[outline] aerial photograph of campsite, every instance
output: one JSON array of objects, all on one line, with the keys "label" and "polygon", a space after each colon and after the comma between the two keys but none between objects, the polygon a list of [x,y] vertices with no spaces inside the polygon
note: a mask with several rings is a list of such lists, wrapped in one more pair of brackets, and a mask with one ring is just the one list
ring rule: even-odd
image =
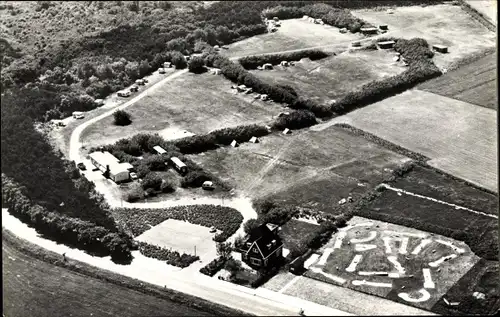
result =
[{"label": "aerial photograph of campsite", "polygon": [[497,40],[497,0],[312,0],[306,1],[0,1],[2,254],[2,317],[295,316],[480,316],[500,313]]}]

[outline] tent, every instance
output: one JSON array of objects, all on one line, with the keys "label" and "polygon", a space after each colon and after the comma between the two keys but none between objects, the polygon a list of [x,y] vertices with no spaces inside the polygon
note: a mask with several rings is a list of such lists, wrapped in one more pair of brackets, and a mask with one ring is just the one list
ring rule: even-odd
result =
[{"label": "tent", "polygon": [[253,136],[250,140],[251,143],[260,143],[260,141],[257,137]]},{"label": "tent", "polygon": [[286,134],[291,134],[291,130],[290,130],[287,128],[285,128],[283,132],[283,134],[288,135]]},{"label": "tent", "polygon": [[238,147],[239,145],[237,141],[235,140],[233,140],[230,145],[233,147]]}]

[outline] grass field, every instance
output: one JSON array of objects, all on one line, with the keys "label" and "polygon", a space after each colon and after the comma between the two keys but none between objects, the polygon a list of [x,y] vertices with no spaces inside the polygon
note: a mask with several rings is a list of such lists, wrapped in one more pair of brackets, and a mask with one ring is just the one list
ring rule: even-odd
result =
[{"label": "grass field", "polygon": [[418,88],[427,91],[481,106],[493,109],[498,109],[498,101],[496,93],[497,65],[497,54],[494,53],[481,58],[476,61],[449,72],[444,75],[421,84]]},{"label": "grass field", "polygon": [[464,102],[423,91],[411,90],[355,111],[333,120],[329,124],[337,122],[345,122],[355,127],[376,135],[381,138],[413,151],[431,157],[429,164],[451,174],[497,192],[497,134],[496,111],[472,105]]},{"label": "grass field", "polygon": [[335,214],[339,200],[352,194],[354,200],[379,183],[397,166],[408,159],[389,151],[360,137],[354,136],[334,126],[323,131],[302,130],[287,136],[275,134],[261,138],[261,143],[257,144],[246,143],[237,148],[224,148],[189,157],[206,170],[227,181],[238,190],[253,198],[271,197],[285,203],[305,207],[311,207]]},{"label": "grass field", "polygon": [[[454,285],[448,291],[443,297],[450,302],[457,302],[460,304],[455,307],[449,307],[442,300],[435,304],[432,310],[441,314],[454,315],[482,315],[493,315],[500,307],[500,287],[499,262],[487,261],[480,259],[471,270],[470,270]],[[473,297],[474,292],[482,292],[485,296],[484,300]]]},{"label": "grass field", "polygon": [[264,71],[254,70],[250,72],[270,83],[285,84],[294,87],[301,96],[317,100],[323,104],[333,99],[337,99],[349,92],[356,89],[369,82],[393,76],[406,70],[404,66],[394,63],[392,59],[394,55],[384,50],[356,50],[354,51],[347,51],[340,54],[316,61],[312,61],[308,59],[304,59],[294,65],[289,67],[275,66],[274,70],[266,70]]},{"label": "grass field", "polygon": [[137,103],[125,110],[132,115],[132,124],[124,127],[113,125],[113,116],[109,116],[93,125],[84,131],[82,135],[82,140],[87,147],[111,143],[119,139],[133,136],[139,132],[144,133],[161,133],[167,129],[171,131],[180,130],[196,134],[207,133],[216,129],[266,121],[271,120],[272,116],[278,114],[281,110],[280,106],[269,101],[253,100],[254,95],[237,94],[231,87],[232,83],[222,76],[213,75],[208,72],[198,75],[187,73],[171,81],[156,91],[152,92]]},{"label": "grass field", "polygon": [[285,224],[281,227],[280,236],[286,249],[295,249],[299,245],[303,245],[303,241],[308,241],[309,237],[314,236],[321,226],[314,224],[292,219]]},{"label": "grass field", "polygon": [[3,277],[3,316],[38,316],[42,317],[57,316],[162,316],[168,315],[191,316],[208,316],[215,315],[167,299],[147,294],[79,273],[34,258],[21,252],[3,240],[2,247]]},{"label": "grass field", "polygon": [[228,50],[223,51],[223,54],[229,57],[237,57],[256,54],[270,53],[298,49],[327,45],[332,44],[331,51],[344,50],[349,47],[351,41],[362,38],[362,35],[347,33],[343,34],[339,32],[339,29],[331,26],[315,24],[302,19],[289,19],[287,20],[282,20],[277,32],[259,35],[231,44]]},{"label": "grass field", "polygon": [[386,10],[353,10],[352,14],[368,22],[376,25],[387,24],[391,36],[410,39],[419,37],[427,40],[431,45],[436,44],[445,45],[449,47],[449,53],[445,54],[437,53],[433,59],[436,65],[441,68],[445,68],[453,62],[467,55],[488,47],[495,47],[496,43],[496,37],[495,33],[490,31],[480,23],[470,17],[460,6],[456,6],[449,4],[442,4],[422,7],[418,6],[398,7],[393,9],[394,14],[388,14]]},{"label": "grass field", "polygon": [[395,182],[391,183],[391,186],[411,192],[440,200],[490,214],[498,214],[498,196],[482,191],[462,183],[456,181],[447,176],[440,174],[434,170],[416,165],[413,170],[406,174],[402,178],[398,178]]},{"label": "grass field", "polygon": [[168,249],[176,250],[180,253],[193,254],[195,253],[194,249],[196,246],[196,254],[201,255],[215,250],[215,243],[212,239],[215,233],[210,233],[207,227],[192,224],[188,222],[173,219],[169,219],[153,227],[134,239],[138,241],[141,241]]},{"label": "grass field", "polygon": [[[355,217],[349,221],[349,226],[340,230],[334,235],[329,243],[321,248],[322,256],[310,268],[305,275],[363,292],[383,297],[409,305],[428,310],[479,260],[464,243],[440,236],[434,235],[410,228],[359,217]],[[377,276],[371,272],[385,272],[386,276]],[[455,257],[445,261],[441,258],[451,255]],[[426,270],[429,270],[430,278],[426,276]]]},{"label": "grass field", "polygon": [[479,12],[483,14],[488,18],[496,25],[497,23],[497,1],[493,0],[465,0],[468,4]]}]

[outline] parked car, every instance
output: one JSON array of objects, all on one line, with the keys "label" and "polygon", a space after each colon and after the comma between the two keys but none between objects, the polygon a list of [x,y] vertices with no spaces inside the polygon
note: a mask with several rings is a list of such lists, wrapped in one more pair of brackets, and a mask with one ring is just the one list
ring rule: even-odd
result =
[{"label": "parked car", "polygon": [[134,85],[131,86],[130,89],[131,92],[136,92],[140,89],[139,88],[138,86],[134,84]]},{"label": "parked car", "polygon": [[138,178],[138,177],[136,173],[135,172],[131,172],[130,174],[130,178],[133,180],[139,179]]},{"label": "parked car", "polygon": [[165,74],[166,73],[164,68],[159,68],[158,70],[159,74]]},{"label": "parked car", "polygon": [[72,113],[73,118],[78,119],[83,119],[84,117],[84,113],[79,111],[76,111]]},{"label": "parked car", "polygon": [[144,85],[145,83],[144,79],[137,79],[135,82],[136,85]]},{"label": "parked car", "polygon": [[117,95],[120,97],[127,97],[131,96],[131,92],[129,91],[121,91],[117,92]]},{"label": "parked car", "polygon": [[145,78],[142,79],[144,83],[148,83],[149,81]]},{"label": "parked car", "polygon": [[86,168],[83,162],[81,162],[77,164],[77,167],[81,170],[83,171],[87,169]]},{"label": "parked car", "polygon": [[210,231],[208,232],[212,233],[215,233],[217,230],[213,225],[211,228],[210,226]]},{"label": "parked car", "polygon": [[202,189],[207,190],[211,190],[215,189],[215,187],[212,181],[205,181],[202,185]]}]

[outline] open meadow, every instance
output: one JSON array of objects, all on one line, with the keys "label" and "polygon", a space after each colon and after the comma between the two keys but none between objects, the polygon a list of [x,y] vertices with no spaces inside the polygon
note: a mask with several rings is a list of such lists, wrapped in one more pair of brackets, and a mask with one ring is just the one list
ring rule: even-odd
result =
[{"label": "open meadow", "polygon": [[394,51],[379,50],[352,50],[343,52],[337,55],[315,61],[305,58],[298,62],[293,66],[286,67],[278,65],[272,70],[252,70],[250,72],[269,83],[284,85],[289,85],[295,88],[299,95],[318,101],[321,103],[327,103],[333,99],[337,99],[369,82],[382,79],[396,75],[404,71],[405,67],[401,64],[393,61],[394,55]]},{"label": "open meadow", "polygon": [[271,197],[287,204],[305,207],[314,207],[325,212],[334,213],[340,199],[351,195],[354,200],[381,182],[396,167],[409,159],[394,153],[364,139],[350,134],[335,126],[323,131],[295,131],[290,135],[275,134],[261,138],[261,142],[257,144],[245,143],[236,148],[226,147],[196,155],[188,155],[189,158],[196,162],[206,170],[227,181],[236,189],[253,198]]},{"label": "open meadow", "polygon": [[352,11],[353,15],[375,25],[386,24],[391,37],[411,39],[412,38],[423,38],[427,40],[430,45],[438,44],[448,46],[449,52],[446,54],[436,53],[433,59],[436,65],[441,68],[446,68],[452,63],[468,55],[486,48],[495,47],[496,43],[496,34],[490,31],[480,23],[472,18],[459,5],[445,4],[439,5],[398,7],[392,9],[393,14],[388,14],[387,10],[376,10],[364,9]]},{"label": "open meadow", "polygon": [[382,297],[402,303],[424,309],[429,310],[479,259],[464,243],[440,236],[434,235],[410,228],[359,217],[354,217],[350,221],[348,226],[339,230],[325,246],[320,249],[321,256],[309,269],[306,275],[313,278],[366,293]]},{"label": "open meadow", "polygon": [[332,26],[326,25],[315,24],[306,20],[298,19],[281,20],[281,25],[276,32],[259,35],[228,45],[230,48],[222,53],[229,57],[238,57],[250,55],[278,52],[330,45],[330,47],[324,49],[327,51],[341,51],[347,49],[352,41],[362,39],[363,35],[348,33],[340,33],[338,28]]},{"label": "open meadow", "polygon": [[497,191],[497,132],[496,111],[423,91],[411,90],[368,106],[332,120],[328,125],[338,122],[344,122],[398,145],[431,158],[428,163],[433,166],[453,175],[491,190]]},{"label": "open meadow", "polygon": [[497,53],[492,53],[477,60],[445,74],[441,76],[423,83],[417,88],[427,91],[477,105],[493,109],[498,109],[498,100],[496,92],[497,68]]},{"label": "open meadow", "polygon": [[254,94],[237,93],[235,89],[231,89],[232,83],[220,75],[213,75],[209,72],[201,74],[187,73],[174,79],[157,90],[152,92],[126,110],[132,116],[132,124],[125,126],[117,126],[113,124],[113,116],[107,117],[86,129],[82,135],[82,141],[88,147],[113,143],[122,138],[127,138],[139,133],[158,133],[167,139],[177,138],[194,134],[202,134],[225,127],[232,127],[244,124],[259,123],[270,120],[281,111],[281,107],[270,101],[254,100]]}]

